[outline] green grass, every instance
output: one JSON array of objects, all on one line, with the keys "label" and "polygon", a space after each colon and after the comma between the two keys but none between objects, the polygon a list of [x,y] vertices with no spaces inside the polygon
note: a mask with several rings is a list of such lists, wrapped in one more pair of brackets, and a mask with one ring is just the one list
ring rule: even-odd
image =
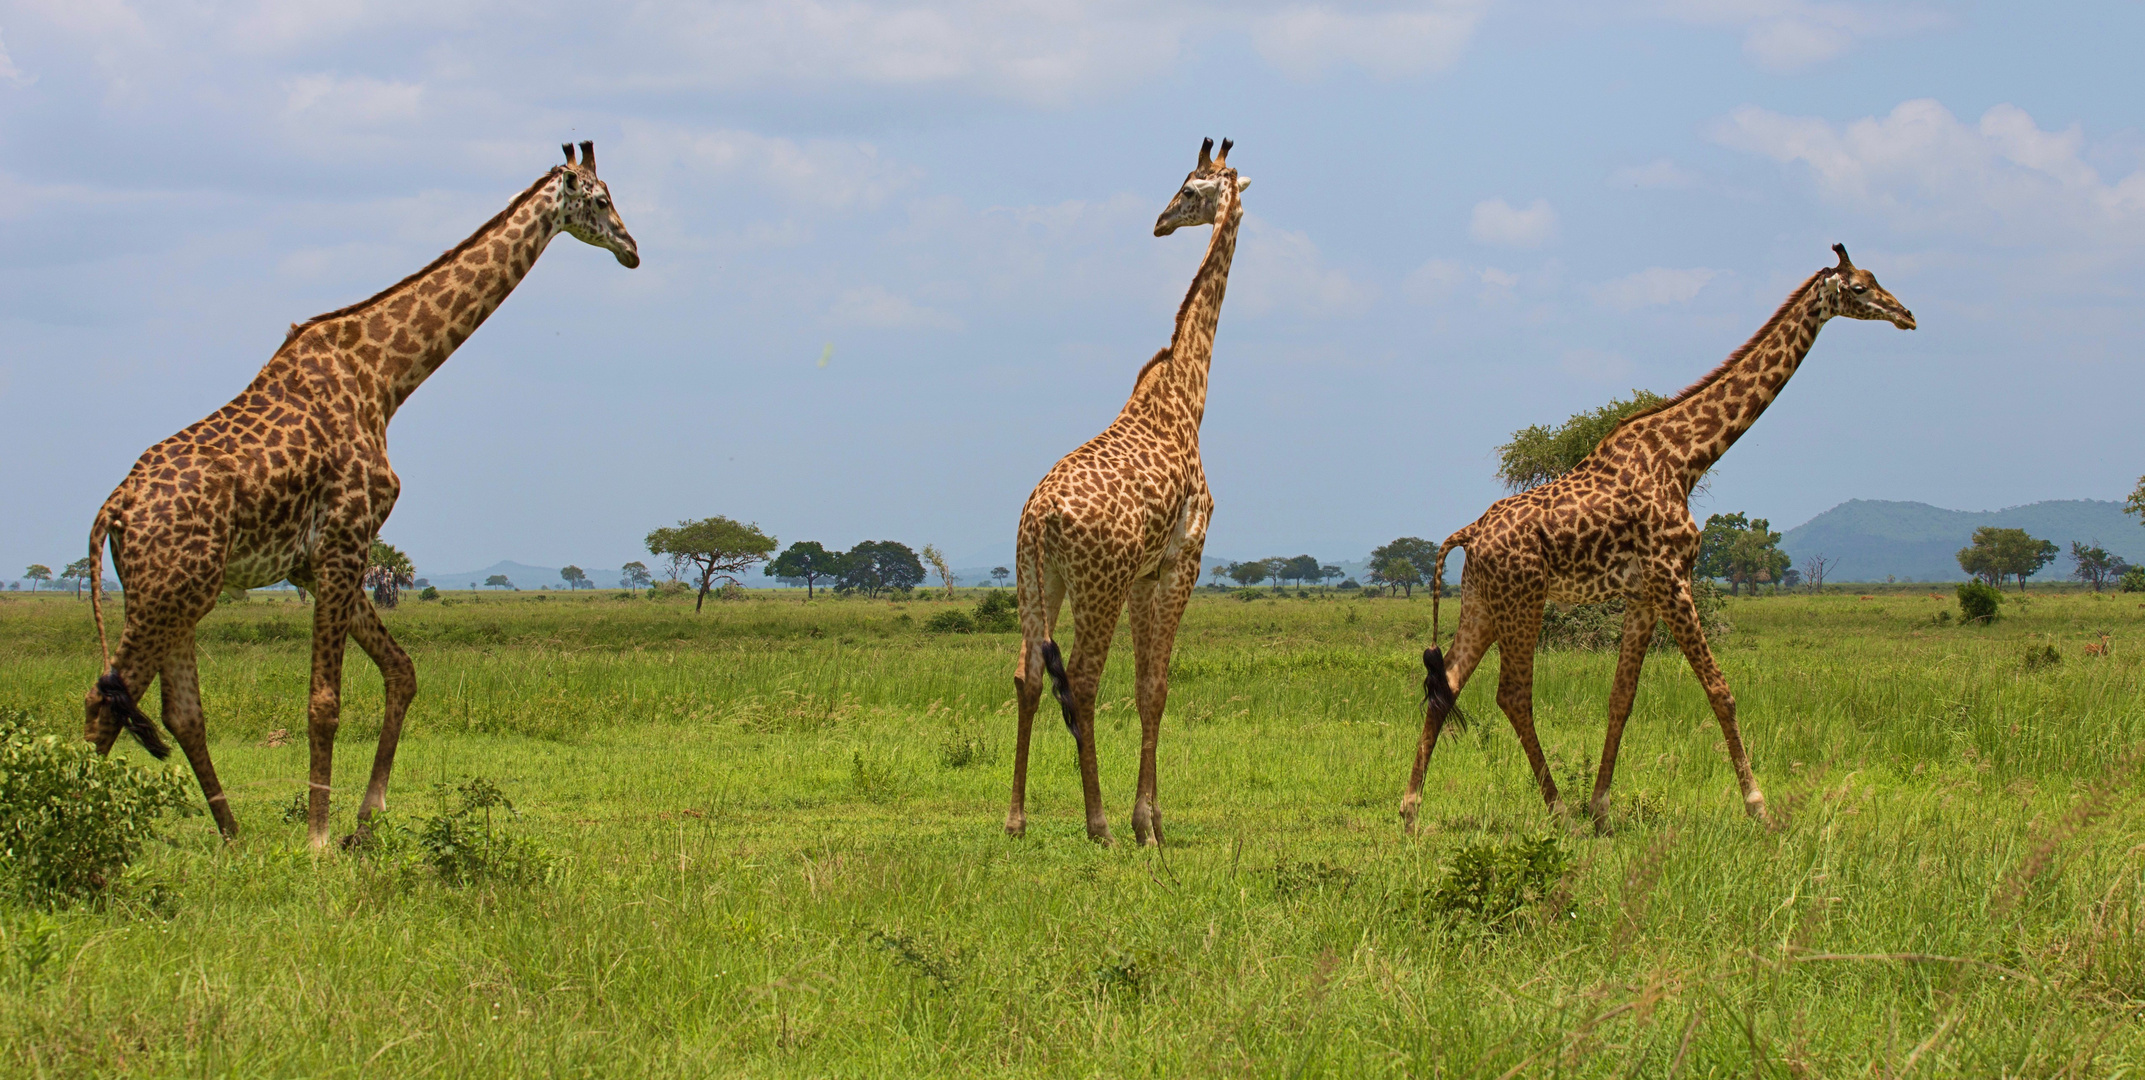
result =
[{"label": "green grass", "polygon": [[[387,855],[314,857],[282,812],[302,786],[308,607],[261,598],[222,607],[202,625],[201,668],[216,756],[245,835],[225,846],[204,816],[174,821],[118,902],[51,915],[0,910],[0,1072],[23,1075],[446,1076],[559,1075],[1575,1075],[1681,1075],[2124,1074],[2145,1060],[2145,838],[2128,751],[2145,740],[2145,611],[2135,597],[2040,593],[1991,628],[1937,624],[1951,598],[1892,592],[1731,602],[1735,632],[1718,644],[1761,781],[1785,825],[1770,834],[1745,821],[1704,697],[1679,657],[1654,654],[1622,752],[1613,837],[1550,820],[1493,700],[1494,659],[1462,697],[1478,726],[1441,744],[1425,795],[1423,836],[1404,837],[1395,816],[1415,737],[1428,600],[1240,600],[1202,594],[1186,617],[1160,759],[1165,852],[1086,843],[1071,743],[1050,711],[1039,719],[1025,842],[1001,835],[1010,762],[1013,635],[929,635],[919,628],[942,605],[763,595],[707,607],[596,596],[463,594],[386,613],[420,670],[389,806],[408,829],[445,808],[440,789],[476,776],[496,780],[522,813],[504,827],[550,853],[540,884],[449,886]],[[86,605],[64,596],[0,600],[0,700],[72,735],[98,661]],[[1549,898],[1500,932],[1438,913],[1428,898],[1463,845],[1548,836],[1565,845],[1571,869]],[[1537,719],[1561,783],[1588,788],[1614,656],[1561,651],[1538,664]],[[1112,823],[1126,837],[1138,740],[1123,641],[1103,691],[1099,738]],[[377,672],[351,650],[335,799],[343,831],[364,781],[381,698]],[[2029,671],[2025,651],[2047,643],[2063,662]],[[2110,659],[2081,654],[2105,629],[2116,641]]]}]

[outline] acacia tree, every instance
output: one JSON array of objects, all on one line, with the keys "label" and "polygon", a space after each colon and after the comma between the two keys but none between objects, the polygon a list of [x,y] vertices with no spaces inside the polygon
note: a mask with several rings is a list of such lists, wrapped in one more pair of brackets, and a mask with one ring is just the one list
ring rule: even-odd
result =
[{"label": "acacia tree", "polygon": [[60,580],[74,582],[76,595],[79,600],[83,588],[93,575],[93,560],[87,556],[68,564],[59,576]]},{"label": "acacia tree", "polygon": [[625,564],[621,569],[620,587],[627,589],[645,588],[653,584],[653,579],[648,567],[640,561],[633,561]]},{"label": "acacia tree", "polygon": [[585,572],[577,566],[569,565],[560,569],[560,576],[568,585],[570,591],[590,586],[589,580]]},{"label": "acacia tree", "polygon": [[43,564],[33,564],[28,567],[23,575],[25,579],[32,581],[33,585],[33,592],[37,590],[41,582],[51,581],[53,575],[51,569]]},{"label": "acacia tree", "polygon": [[1322,579],[1322,567],[1318,560],[1310,555],[1305,554],[1289,558],[1284,561],[1283,573],[1279,576],[1296,581],[1300,585]]},{"label": "acacia tree", "polygon": [[1269,568],[1265,560],[1253,560],[1231,563],[1226,569],[1227,576],[1234,580],[1242,587],[1251,587],[1265,580],[1269,574]]},{"label": "acacia tree", "polygon": [[1414,562],[1404,557],[1393,556],[1380,560],[1374,559],[1368,575],[1374,583],[1386,586],[1402,588],[1405,596],[1411,598],[1413,586],[1424,581],[1423,575]]},{"label": "acacia tree", "polygon": [[766,559],[775,549],[777,541],[753,524],[740,523],[723,515],[695,521],[682,519],[677,526],[655,529],[646,536],[645,543],[651,553],[669,559],[674,576],[690,571],[698,577],[695,612],[701,611],[706,596],[717,578],[737,585],[735,575]]},{"label": "acacia tree", "polygon": [[485,580],[484,585],[488,587],[499,588],[515,588],[506,574],[492,574]]},{"label": "acacia tree", "polygon": [[1957,553],[1958,564],[1968,573],[1982,578],[1994,588],[2006,577],[2017,577],[2021,591],[2025,589],[2026,579],[2056,558],[2060,551],[2053,542],[2033,538],[2023,529],[1984,526],[1976,529],[1970,545]]},{"label": "acacia tree", "polygon": [[2145,476],[2141,476],[2135,488],[2126,499],[2123,508],[2125,513],[2137,515],[2141,518],[2141,525],[2145,525]]},{"label": "acacia tree", "polygon": [[1594,410],[1575,413],[1556,429],[1535,425],[1515,431],[1511,442],[1497,448],[1499,456],[1498,478],[1510,492],[1523,491],[1558,478],[1578,465],[1625,417],[1663,403],[1666,399],[1649,391],[1634,389],[1630,401],[1614,399]]},{"label": "acacia tree", "polygon": [[2120,579],[2128,567],[2125,561],[2095,544],[2090,545],[2074,540],[2070,547],[2070,554],[2074,562],[2073,577],[2090,585],[2095,592],[2099,592],[2108,584]]},{"label": "acacia tree", "polygon": [[814,583],[821,578],[838,576],[843,565],[843,555],[838,552],[830,552],[817,541],[800,541],[794,543],[777,558],[770,562],[764,571],[765,575],[793,581],[801,580],[806,584],[808,602],[812,599]]},{"label": "acacia tree", "polygon": [[373,590],[374,602],[378,607],[393,609],[399,602],[399,592],[414,582],[414,567],[410,559],[397,548],[375,539],[368,553],[367,567],[361,579],[362,586]]},{"label": "acacia tree", "polygon": [[1002,587],[1005,583],[1010,574],[1009,568],[1004,566],[996,566],[991,569],[991,575],[997,585]]},{"label": "acacia tree", "polygon": [[883,592],[903,592],[912,589],[924,580],[925,573],[915,551],[896,541],[866,541],[858,544],[843,556],[836,587],[838,591],[860,591],[869,597],[876,597]]},{"label": "acacia tree", "polygon": [[[1411,597],[1413,585],[1430,581],[1434,573],[1438,544],[1418,537],[1401,537],[1372,550],[1369,558],[1370,576],[1377,581],[1401,586],[1407,596]],[[1386,564],[1396,559],[1409,563],[1415,571],[1412,575],[1403,575],[1386,572]]]},{"label": "acacia tree", "polygon": [[1331,564],[1324,564],[1319,567],[1318,577],[1323,589],[1326,582],[1345,576],[1345,573],[1340,566]]}]

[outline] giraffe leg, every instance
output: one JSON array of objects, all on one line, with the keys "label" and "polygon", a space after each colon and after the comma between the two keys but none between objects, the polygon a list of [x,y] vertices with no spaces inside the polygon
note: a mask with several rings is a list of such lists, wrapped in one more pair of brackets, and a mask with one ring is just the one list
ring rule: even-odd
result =
[{"label": "giraffe leg", "polygon": [[161,675],[162,719],[186,755],[201,787],[211,813],[223,838],[228,841],[237,839],[238,829],[212,762],[206,741],[204,712],[201,700],[193,639],[190,633],[176,642],[165,658]]},{"label": "giraffe leg", "polygon": [[[1455,702],[1495,639],[1495,628],[1484,603],[1470,603],[1464,594],[1468,591],[1463,583],[1463,597],[1458,627],[1445,663],[1447,680]],[[1435,745],[1447,720],[1447,713],[1434,702],[1426,708],[1426,719],[1401,808],[1404,831],[1415,832],[1421,790]]]},{"label": "giraffe leg", "polygon": [[361,599],[355,606],[351,635],[381,671],[384,681],[384,715],[372,773],[358,812],[358,821],[361,828],[376,811],[385,809],[385,796],[406,712],[417,690],[414,666],[407,654],[390,636],[376,609]]},{"label": "giraffe leg", "polygon": [[1125,603],[1125,589],[1098,582],[1086,596],[1074,595],[1075,641],[1067,666],[1074,707],[1074,719],[1080,733],[1078,756],[1089,839],[1108,847],[1114,842],[1109,830],[1100,787],[1095,714],[1098,693],[1119,615]]},{"label": "giraffe leg", "polygon": [[1160,728],[1168,698],[1171,657],[1176,633],[1197,578],[1204,541],[1202,536],[1182,549],[1177,557],[1167,563],[1156,578],[1134,582],[1129,605],[1136,659],[1136,696],[1142,724],[1141,762],[1133,812],[1134,834],[1141,845],[1162,845],[1161,817],[1157,803],[1158,770],[1156,758]]},{"label": "giraffe leg", "polygon": [[1667,581],[1650,590],[1659,596],[1656,605],[1680,648],[1706,692],[1722,731],[1727,750],[1741,790],[1747,814],[1769,827],[1771,823],[1764,796],[1757,784],[1740,735],[1734,698],[1705,640],[1687,578],[1676,574],[1667,576]]},{"label": "giraffe leg", "polygon": [[1508,622],[1500,636],[1500,664],[1497,700],[1517,733],[1546,803],[1553,814],[1562,818],[1566,810],[1538,739],[1532,716],[1532,677],[1542,609],[1540,600],[1530,605],[1532,617],[1523,627]]},{"label": "giraffe leg", "polygon": [[1626,608],[1618,663],[1609,701],[1606,732],[1600,765],[1590,806],[1597,833],[1605,836],[1610,830],[1608,816],[1610,787],[1623,730],[1634,702],[1637,685],[1657,620],[1651,608],[1636,600],[1628,600]]},{"label": "giraffe leg", "polygon": [[[166,648],[162,643],[146,646],[138,642],[123,641],[112,657],[112,671],[116,673],[134,701],[141,701],[150,686],[160,675]],[[85,741],[90,742],[99,755],[109,755],[126,726],[100,691],[93,688],[85,697]]]},{"label": "giraffe leg", "polygon": [[1023,576],[1016,585],[1022,602],[1022,639],[1014,677],[1018,715],[1012,791],[1005,827],[1008,837],[1019,838],[1025,835],[1025,799],[1028,759],[1034,720],[1046,684],[1041,652],[1042,643],[1051,639],[1064,593],[1063,581],[1044,571],[1042,582],[1027,581],[1029,558],[1019,558]]},{"label": "giraffe leg", "polygon": [[314,571],[315,601],[308,721],[310,759],[308,805],[308,839],[314,850],[325,850],[329,844],[329,821],[333,749],[339,721],[341,682],[345,648],[357,605],[364,601],[358,582],[360,557],[340,561],[348,563]]}]

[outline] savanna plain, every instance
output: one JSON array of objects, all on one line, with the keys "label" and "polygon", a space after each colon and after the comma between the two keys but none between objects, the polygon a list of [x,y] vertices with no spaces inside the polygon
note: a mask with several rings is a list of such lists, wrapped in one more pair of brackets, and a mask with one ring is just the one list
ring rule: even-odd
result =
[{"label": "savanna plain", "polygon": [[[205,816],[173,817],[107,899],[51,912],[0,906],[0,1072],[29,1076],[1395,1075],[1400,1076],[2126,1075],[2145,1063],[2145,835],[2137,748],[2145,743],[2145,607],[2136,595],[2014,591],[1995,625],[1959,625],[1949,588],[1729,600],[1731,631],[1716,642],[1777,828],[1745,819],[1706,699],[1678,654],[1651,654],[1621,756],[1608,832],[1548,815],[1494,695],[1494,656],[1461,697],[1475,724],[1438,747],[1417,836],[1402,833],[1396,810],[1417,734],[1428,599],[1198,595],[1180,635],[1159,761],[1165,849],[1126,841],[1139,735],[1125,641],[1113,656],[1097,725],[1116,848],[1085,840],[1072,741],[1048,703],[1037,724],[1026,840],[1003,835],[1013,728],[1013,633],[932,633],[932,617],[978,599],[888,601],[763,592],[707,605],[609,593],[451,594],[384,613],[420,670],[385,822],[360,850],[314,855],[290,809],[304,787],[309,607],[273,593],[223,605],[201,625],[200,665],[214,751],[244,834],[227,845]],[[71,738],[99,661],[86,601],[53,595],[0,599],[0,705]],[[1591,788],[1614,652],[1555,650],[1537,665],[1537,718],[1556,775],[1575,806]],[[350,831],[382,705],[377,670],[351,649],[334,793],[338,835]],[[462,837],[491,863],[441,856]]]}]

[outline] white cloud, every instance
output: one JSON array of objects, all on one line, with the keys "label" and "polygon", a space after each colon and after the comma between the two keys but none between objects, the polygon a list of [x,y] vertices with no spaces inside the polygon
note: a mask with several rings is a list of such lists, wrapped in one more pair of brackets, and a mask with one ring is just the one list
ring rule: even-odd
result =
[{"label": "white cloud", "polygon": [[879,329],[936,329],[959,330],[963,326],[959,320],[945,313],[921,306],[876,284],[844,291],[830,310],[830,316],[838,322]]},{"label": "white cloud", "polygon": [[668,124],[633,121],[625,124],[620,156],[632,158],[645,172],[661,172],[664,166],[681,167],[699,180],[741,180],[790,202],[831,209],[876,208],[918,175],[914,168],[882,158],[873,143],[828,139],[798,140],[733,129],[699,130]]},{"label": "white cloud", "polygon": [[1720,275],[1720,271],[1707,268],[1674,269],[1655,267],[1611,280],[1588,290],[1597,303],[1619,310],[1628,311],[1643,307],[1682,303],[1692,299],[1712,280]]},{"label": "white cloud", "polygon": [[1443,259],[1431,259],[1413,271],[1404,279],[1401,287],[1403,295],[1412,301],[1421,304],[1439,304],[1453,296],[1467,276],[1465,268],[1455,261]]},{"label": "white cloud", "polygon": [[1805,166],[1821,194],[1833,202],[1881,216],[1903,230],[1959,233],[1990,241],[2041,245],[2059,239],[2091,245],[2145,243],[2145,169],[2110,184],[2087,161],[2084,135],[2076,126],[2061,132],[2045,131],[2016,106],[1999,105],[1985,112],[1977,126],[1964,123],[1933,99],[1904,101],[1887,116],[1837,124],[1820,118],[1787,116],[1751,106],[1738,109],[1714,129],[1714,137],[1726,146]]},{"label": "white cloud", "polygon": [[1537,199],[1525,208],[1515,208],[1501,198],[1480,202],[1473,208],[1469,234],[1480,243],[1518,248],[1539,248],[1555,236],[1556,216],[1546,199]]},{"label": "white cloud", "polygon": [[1775,72],[1796,71],[1843,55],[1865,40],[1910,35],[1943,26],[1948,21],[1938,12],[1910,4],[1811,2],[1807,0],[1663,0],[1654,8],[1660,15],[1680,21],[1742,30],[1744,52],[1758,67]]},{"label": "white cloud", "polygon": [[1608,178],[1608,185],[1617,188],[1659,189],[1684,189],[1695,185],[1699,177],[1663,157],[1644,165],[1626,167],[1613,171]]},{"label": "white cloud", "polygon": [[418,84],[384,81],[367,77],[341,78],[326,73],[300,76],[286,81],[283,114],[287,119],[301,120],[307,125],[372,126],[415,119],[419,114],[424,88]]},{"label": "white cloud", "polygon": [[4,38],[0,38],[0,79],[21,86],[25,86],[36,81],[35,76],[29,76],[22,72],[13,61],[5,46]]},{"label": "white cloud", "polygon": [[1305,233],[1271,227],[1255,216],[1247,216],[1231,275],[1232,304],[1252,317],[1276,311],[1319,318],[1352,317],[1367,313],[1377,297],[1377,289],[1325,263],[1315,243]]},{"label": "white cloud", "polygon": [[1301,81],[1316,79],[1332,66],[1355,65],[1384,80],[1446,69],[1458,60],[1480,20],[1483,5],[1473,0],[1453,0],[1409,10],[1354,12],[1327,5],[1296,5],[1253,20],[1252,41],[1260,54],[1288,77]]}]

